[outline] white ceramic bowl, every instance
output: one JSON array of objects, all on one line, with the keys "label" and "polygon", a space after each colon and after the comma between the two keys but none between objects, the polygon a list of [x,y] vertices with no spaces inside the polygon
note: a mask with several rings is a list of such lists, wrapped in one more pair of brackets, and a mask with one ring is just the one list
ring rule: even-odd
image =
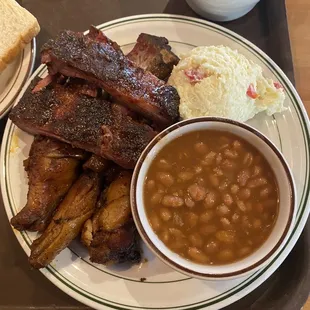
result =
[{"label": "white ceramic bowl", "polygon": [[[296,207],[296,193],[294,181],[289,168],[283,156],[271,141],[255,129],[245,124],[227,119],[214,117],[201,117],[180,122],[169,127],[154,138],[146,148],[139,159],[134,172],[131,187],[131,203],[133,216],[138,230],[142,238],[149,247],[159,258],[172,267],[177,270],[192,277],[207,279],[225,279],[239,277],[251,273],[267,264],[275,257],[287,240],[293,226]],[[272,168],[275,174],[278,183],[280,200],[278,216],[274,227],[270,235],[263,245],[253,253],[243,259],[233,263],[218,266],[212,265],[203,265],[192,262],[183,258],[165,246],[152,229],[147,218],[144,206],[143,191],[146,174],[153,160],[159,151],[169,142],[186,133],[198,130],[216,130],[230,132],[242,138],[257,148],[264,156]]]},{"label": "white ceramic bowl", "polygon": [[186,0],[189,6],[198,14],[208,19],[215,21],[225,22],[226,21],[230,21],[241,17],[248,13],[260,0]]}]

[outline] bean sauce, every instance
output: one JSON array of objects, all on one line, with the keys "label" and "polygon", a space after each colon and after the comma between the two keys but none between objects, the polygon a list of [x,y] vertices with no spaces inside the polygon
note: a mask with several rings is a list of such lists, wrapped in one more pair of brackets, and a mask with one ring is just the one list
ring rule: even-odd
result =
[{"label": "bean sauce", "polygon": [[144,198],[147,217],[154,231],[166,246],[184,258],[201,264],[218,265],[235,262],[253,253],[264,243],[272,231],[278,214],[279,198],[277,182],[272,169],[261,153],[254,147],[244,140],[228,132],[208,130],[191,132],[174,140],[163,148],[153,161],[147,173],[144,189]]}]

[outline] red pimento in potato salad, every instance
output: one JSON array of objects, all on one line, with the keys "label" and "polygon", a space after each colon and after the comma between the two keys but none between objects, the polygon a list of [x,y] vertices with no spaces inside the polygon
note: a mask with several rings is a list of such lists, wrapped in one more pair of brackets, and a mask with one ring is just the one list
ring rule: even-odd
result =
[{"label": "red pimento in potato salad", "polygon": [[188,69],[184,70],[184,74],[189,78],[191,84],[192,83],[197,83],[201,81],[203,79],[208,76],[207,74],[198,68],[194,69]]},{"label": "red pimento in potato salad", "polygon": [[181,55],[179,63],[174,67],[168,81],[168,84],[176,88],[180,97],[180,101],[179,110],[181,118],[187,119],[209,115],[216,115],[233,119],[237,121],[244,122],[250,119],[256,114],[264,111],[269,115],[287,110],[284,105],[285,95],[284,91],[276,88],[280,85],[273,83],[283,81],[280,79],[272,79],[263,75],[263,68],[235,50],[223,45],[212,45],[210,46],[200,46],[195,48],[188,52]]},{"label": "red pimento in potato salad", "polygon": [[247,95],[248,96],[253,99],[255,99],[259,96],[255,89],[253,84],[251,83],[248,88],[246,93]]},{"label": "red pimento in potato salad", "polygon": [[276,89],[283,89],[283,87],[279,82],[275,82],[273,83]]}]

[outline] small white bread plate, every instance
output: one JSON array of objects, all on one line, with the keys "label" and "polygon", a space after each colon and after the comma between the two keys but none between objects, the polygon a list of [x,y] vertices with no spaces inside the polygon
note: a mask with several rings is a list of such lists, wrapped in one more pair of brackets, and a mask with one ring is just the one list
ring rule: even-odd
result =
[{"label": "small white bread plate", "polygon": [[23,86],[30,76],[32,72],[35,60],[36,50],[36,42],[34,38],[30,43],[26,45],[22,52],[15,58],[13,62],[8,65],[0,74],[0,119],[9,111],[13,104],[15,99],[21,90]]}]

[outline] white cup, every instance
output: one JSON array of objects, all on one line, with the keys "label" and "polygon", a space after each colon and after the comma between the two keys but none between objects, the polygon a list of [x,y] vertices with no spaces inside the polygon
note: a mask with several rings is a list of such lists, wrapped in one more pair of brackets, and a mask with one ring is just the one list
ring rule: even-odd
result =
[{"label": "white cup", "polygon": [[198,14],[209,20],[224,22],[225,21],[229,21],[240,18],[249,12],[260,0],[186,0],[189,6]]}]

